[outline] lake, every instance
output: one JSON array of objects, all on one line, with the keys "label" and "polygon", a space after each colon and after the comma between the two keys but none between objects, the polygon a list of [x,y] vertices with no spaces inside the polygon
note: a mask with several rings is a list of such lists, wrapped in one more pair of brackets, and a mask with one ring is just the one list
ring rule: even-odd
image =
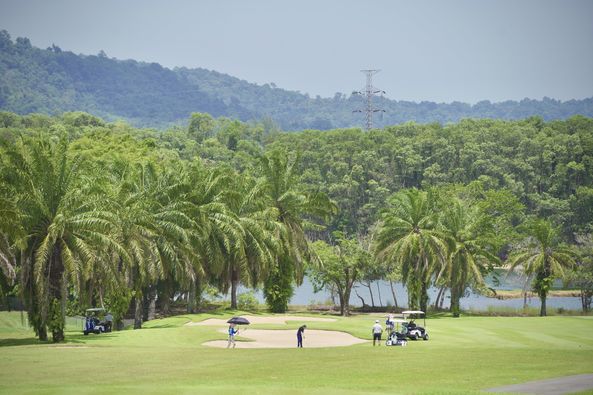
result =
[{"label": "lake", "polygon": [[[481,311],[487,311],[489,307],[498,308],[512,308],[521,309],[523,305],[523,298],[499,300],[470,292],[460,300],[461,308],[465,310],[471,309]],[[325,290],[315,293],[312,284],[306,276],[302,285],[296,288],[289,304],[298,305],[323,304],[331,300],[329,292]],[[498,290],[507,290],[522,289],[524,280],[521,276],[513,274],[499,276],[499,282],[495,282],[492,275],[485,279],[487,284],[492,288]],[[393,306],[394,302],[389,283],[384,281],[377,281],[372,284],[373,295],[376,306],[383,305]],[[546,301],[549,309],[560,308],[574,310],[582,310],[580,297],[548,297]],[[371,305],[371,297],[367,287],[356,284],[352,291],[349,305],[361,307],[362,303],[356,292],[362,297],[367,305]],[[407,307],[407,290],[401,283],[393,283],[399,307]],[[540,300],[536,297],[528,298],[527,303],[529,307],[540,308]],[[432,287],[429,291],[431,305],[437,297],[438,289]],[[447,291],[443,307],[448,308],[450,304],[450,297]],[[261,303],[265,302],[261,291],[256,291],[256,296]],[[239,287],[239,293],[248,292],[247,288]],[[560,287],[563,283],[557,279],[554,287]],[[379,304],[379,293],[381,302]]]}]

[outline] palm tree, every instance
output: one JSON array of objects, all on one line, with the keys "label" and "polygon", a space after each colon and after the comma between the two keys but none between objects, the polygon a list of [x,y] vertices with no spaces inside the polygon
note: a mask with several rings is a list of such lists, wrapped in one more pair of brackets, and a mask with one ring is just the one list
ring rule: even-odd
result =
[{"label": "palm tree", "polygon": [[[163,267],[161,281],[178,284],[178,287],[185,289],[199,276],[203,276],[203,269],[199,260],[199,253],[192,248],[191,241],[195,234],[196,224],[189,213],[192,204],[188,201],[188,187],[184,169],[180,164],[168,163],[168,170],[161,172],[158,177],[156,187],[151,195],[155,203],[153,214],[154,221],[158,231],[155,241],[155,248]],[[150,288],[148,304],[147,318],[151,320],[154,316],[157,288],[154,283]],[[170,301],[171,295],[164,292],[159,297]]]},{"label": "palm tree", "polygon": [[467,209],[461,201],[455,199],[447,203],[448,208],[442,217],[441,222],[447,235],[452,243],[449,249],[449,255],[445,273],[445,277],[451,290],[451,311],[454,317],[459,317],[460,311],[460,299],[469,285],[485,286],[482,274],[489,270],[489,265],[500,260],[487,248],[491,247],[488,241],[489,231],[484,226],[480,215],[474,210]]},{"label": "palm tree", "polygon": [[231,308],[237,309],[237,287],[239,282],[255,287],[269,273],[269,269],[274,262],[279,248],[279,243],[275,236],[282,232],[281,225],[275,221],[277,214],[276,209],[265,206],[264,183],[263,179],[256,180],[245,178],[234,177],[233,187],[227,195],[227,205],[234,216],[239,229],[239,237],[235,242],[225,262],[222,278],[227,279],[226,284],[230,283],[231,289]]},{"label": "palm tree", "polygon": [[511,271],[518,267],[522,267],[523,271],[528,275],[534,275],[533,289],[539,296],[541,303],[540,316],[546,316],[546,301],[547,295],[553,283],[554,279],[564,277],[565,273],[564,269],[572,267],[575,263],[574,257],[574,253],[571,249],[564,247],[559,244],[558,231],[546,220],[539,219],[529,223],[526,227],[530,235],[524,244],[517,246],[514,252],[508,260],[508,265]]},{"label": "palm tree", "polygon": [[281,245],[281,249],[265,283],[264,292],[267,302],[274,312],[285,312],[293,290],[292,282],[295,278],[298,285],[304,276],[304,268],[303,263],[310,260],[310,252],[305,232],[305,227],[314,226],[311,222],[304,220],[305,217],[324,219],[337,212],[337,206],[323,193],[318,191],[308,192],[304,190],[299,181],[297,164],[298,166],[299,156],[289,156],[286,151],[276,150],[264,155],[261,159],[261,168],[264,180],[264,188],[266,196],[266,204],[277,212],[275,220],[283,225],[283,230],[277,234]]},{"label": "palm tree", "polygon": [[403,280],[408,289],[409,308],[419,308],[425,312],[428,304],[428,291],[433,275],[442,271],[446,264],[448,250],[446,236],[441,232],[437,230],[437,216],[433,208],[434,200],[432,194],[414,188],[402,191],[393,195],[389,200],[390,207],[382,215],[382,219],[375,240],[375,252],[378,259],[387,261],[386,263],[400,266]]},{"label": "palm tree", "polygon": [[195,276],[195,263],[197,259],[190,247],[190,234],[195,222],[186,214],[187,206],[183,192],[184,186],[175,179],[181,174],[161,173],[151,164],[124,168],[123,172],[115,172],[122,178],[116,184],[112,204],[115,209],[119,231],[118,236],[121,243],[129,253],[119,257],[123,264],[128,264],[128,272],[135,299],[135,329],[141,328],[143,306],[142,302],[145,289],[156,290],[156,281],[170,275],[179,279]]},{"label": "palm tree", "polygon": [[228,207],[228,187],[233,181],[232,172],[226,168],[208,168],[198,159],[189,164],[186,175],[187,179],[188,193],[187,199],[189,204],[187,213],[194,223],[194,227],[191,233],[190,246],[199,259],[196,274],[189,283],[189,291],[192,307],[195,303],[195,299],[200,295],[202,281],[207,278],[224,292],[228,290],[230,278],[227,271],[229,259],[233,253],[238,241],[242,239],[242,233],[240,225],[236,217]]},{"label": "palm tree", "polygon": [[21,287],[24,300],[28,308],[29,320],[41,340],[47,340],[47,328],[51,329],[53,342],[64,341],[65,304],[68,285],[78,289],[84,274],[82,267],[97,259],[101,251],[107,248],[122,250],[118,243],[111,237],[113,225],[108,214],[99,207],[101,192],[90,173],[83,172],[76,158],[70,159],[68,155],[68,142],[64,136],[57,142],[43,136],[30,139],[22,138],[6,150],[10,184],[17,197],[17,205],[20,221],[20,234],[9,235],[20,248],[18,253],[21,269]]},{"label": "palm tree", "polygon": [[[17,203],[13,196],[13,193],[10,193],[6,185],[2,184],[2,180],[0,180],[0,270],[0,274],[5,277],[6,282],[11,282],[15,280],[16,276],[16,257],[14,245],[12,240],[20,238],[20,221],[18,213]],[[3,169],[0,165],[0,171]]]}]

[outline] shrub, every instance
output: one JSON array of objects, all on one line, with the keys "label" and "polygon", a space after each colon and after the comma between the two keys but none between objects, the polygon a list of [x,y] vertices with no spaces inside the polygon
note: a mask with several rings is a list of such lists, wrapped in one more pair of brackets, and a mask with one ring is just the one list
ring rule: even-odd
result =
[{"label": "shrub", "polygon": [[239,309],[241,310],[245,310],[249,311],[252,310],[256,310],[259,304],[259,303],[254,293],[250,291],[250,292],[243,293],[239,295],[238,296],[237,304]]}]

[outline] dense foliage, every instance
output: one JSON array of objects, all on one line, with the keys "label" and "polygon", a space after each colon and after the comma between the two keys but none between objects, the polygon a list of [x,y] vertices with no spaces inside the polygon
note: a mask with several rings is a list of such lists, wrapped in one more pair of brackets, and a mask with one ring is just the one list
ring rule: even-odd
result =
[{"label": "dense foliage", "polygon": [[[64,312],[99,304],[109,305],[118,321],[130,306],[138,327],[157,310],[167,315],[172,300],[184,298],[191,312],[200,303],[203,290],[211,286],[231,295],[232,307],[237,307],[237,285],[262,288],[273,311],[285,311],[294,284],[300,282],[307,267],[319,286],[330,284],[339,291],[345,315],[352,281],[402,278],[408,288],[410,307],[428,308],[428,286],[451,291],[452,307],[458,315],[458,300],[469,288],[484,289],[482,278],[500,261],[520,265],[533,240],[540,240],[544,257],[558,251],[556,263],[532,266],[533,260],[524,260],[523,270],[534,275],[534,286],[543,302],[552,280],[567,273],[575,263],[589,262],[587,248],[575,262],[570,247],[581,235],[593,232],[593,119],[577,116],[564,121],[544,122],[540,117],[517,121],[469,120],[449,125],[412,123],[364,132],[358,129],[281,133],[266,122],[248,123],[194,112],[187,128],[174,127],[163,132],[152,129],[136,129],[122,122],[109,123],[86,113],[66,113],[56,118],[37,114],[21,116],[3,111],[0,115],[0,284],[2,295],[18,294],[27,305],[31,323],[41,338],[46,338],[48,328],[56,341],[62,340]],[[535,223],[545,218],[549,237],[544,241],[538,227],[519,225]],[[579,285],[585,293],[591,288],[586,284]],[[309,242],[319,240],[312,250]]]},{"label": "dense foliage", "polygon": [[[45,50],[33,47],[27,38],[12,40],[6,31],[0,31],[0,109],[23,114],[33,113],[60,114],[65,111],[82,110],[110,120],[123,119],[137,126],[164,127],[168,125],[185,123],[192,111],[200,111],[216,116],[225,116],[245,121],[266,119],[269,124],[277,124],[285,130],[319,129],[324,130],[341,127],[350,127],[364,124],[362,114],[352,112],[365,106],[360,96],[338,93],[330,98],[313,97],[297,92],[284,90],[272,84],[257,85],[227,75],[204,69],[168,69],[157,64],[109,58],[102,50],[98,55],[77,55],[53,45]],[[593,116],[593,98],[563,102],[552,99],[496,102],[482,101],[473,105],[457,102],[447,103],[395,101],[380,97],[375,104],[386,111],[375,118],[375,126],[400,124],[408,121],[450,123],[465,118],[521,119],[539,114],[544,120],[564,119],[576,114]],[[353,85],[343,87],[347,91],[357,88],[357,82],[353,80]]]}]

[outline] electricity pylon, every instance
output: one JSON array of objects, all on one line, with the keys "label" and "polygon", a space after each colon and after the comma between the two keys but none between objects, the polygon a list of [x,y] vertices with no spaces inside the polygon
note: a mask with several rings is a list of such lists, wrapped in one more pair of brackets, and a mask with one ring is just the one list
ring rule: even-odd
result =
[{"label": "electricity pylon", "polygon": [[363,96],[366,102],[366,109],[360,109],[352,111],[354,112],[364,112],[366,117],[366,130],[369,131],[373,126],[373,113],[378,112],[385,112],[385,110],[379,109],[373,107],[372,100],[373,96],[379,93],[385,94],[385,91],[375,88],[372,83],[372,76],[381,70],[362,70],[360,71],[366,74],[366,88],[362,91],[353,91],[353,94],[357,94]]}]

